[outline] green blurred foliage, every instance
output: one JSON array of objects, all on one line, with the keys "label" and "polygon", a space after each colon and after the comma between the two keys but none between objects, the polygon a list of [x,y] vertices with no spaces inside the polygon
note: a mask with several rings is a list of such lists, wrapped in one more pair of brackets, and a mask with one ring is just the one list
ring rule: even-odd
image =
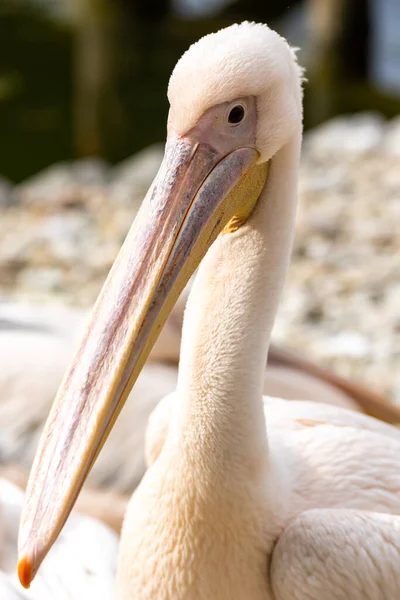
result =
[{"label": "green blurred foliage", "polygon": [[[146,145],[165,137],[165,125],[168,108],[166,89],[169,75],[176,61],[192,42],[205,34],[239,20],[266,20],[278,15],[292,2],[255,0],[237,1],[224,8],[217,17],[184,21],[173,13],[170,2],[163,0],[112,0],[63,0],[72,10],[75,20],[56,19],[40,5],[24,0],[0,0],[0,173],[17,181],[56,161],[72,159],[85,154],[100,154],[109,161],[116,162]],[[93,89],[84,90],[91,73],[80,74],[79,39],[85,43],[85,28],[90,27],[96,43],[100,45],[99,56],[103,56],[104,72]]]},{"label": "green blurred foliage", "polygon": [[[168,108],[166,93],[168,78],[177,60],[193,41],[210,32],[244,19],[267,22],[275,26],[301,0],[234,0],[210,18],[194,19],[179,17],[168,0],[54,0],[54,6],[69,9],[69,18],[58,18],[46,8],[43,0],[0,0],[0,173],[16,181],[20,180],[55,162],[87,155],[99,155],[112,162],[116,162],[147,145],[165,138],[165,126]],[[318,69],[308,72],[309,80],[305,97],[305,126],[313,125],[336,113],[375,108],[391,116],[400,110],[399,102],[378,93],[367,83],[363,61],[366,57],[365,40],[367,27],[359,27],[361,9],[366,10],[366,0],[356,0],[357,12],[347,10],[349,26],[343,30],[340,46],[329,49],[319,60]]]},{"label": "green blurred foliage", "polygon": [[51,161],[58,160],[72,155],[73,151],[70,130],[71,117],[72,45],[71,33],[68,29],[57,26],[39,11],[28,6],[6,0],[1,0],[0,7],[0,173],[17,180],[40,169]]}]

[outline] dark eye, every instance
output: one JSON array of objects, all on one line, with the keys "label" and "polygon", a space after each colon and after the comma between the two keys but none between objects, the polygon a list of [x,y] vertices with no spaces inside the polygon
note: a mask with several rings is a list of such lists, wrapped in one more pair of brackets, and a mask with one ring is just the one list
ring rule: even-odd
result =
[{"label": "dark eye", "polygon": [[241,105],[235,105],[231,110],[228,117],[228,122],[231,124],[237,124],[241,122],[243,120],[245,112],[244,107]]}]

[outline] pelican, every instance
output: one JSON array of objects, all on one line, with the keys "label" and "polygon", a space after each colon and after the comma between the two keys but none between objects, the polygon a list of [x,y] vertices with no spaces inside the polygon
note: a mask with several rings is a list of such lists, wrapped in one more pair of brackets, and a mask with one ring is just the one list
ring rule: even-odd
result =
[{"label": "pelican", "polygon": [[23,586],[28,587],[65,523],[82,486],[171,309],[192,273],[200,265],[185,311],[177,388],[169,418],[161,403],[154,413],[147,443],[151,465],[129,502],[122,531],[117,572],[117,598],[121,600],[210,600],[375,599],[397,597],[400,587],[400,477],[398,465],[400,434],[396,428],[357,412],[321,403],[285,401],[262,396],[264,372],[271,331],[290,257],[296,208],[296,191],[302,132],[302,71],[289,44],[265,25],[244,22],[201,39],[184,54],[173,71],[168,88],[170,107],[165,158],[96,303],[90,322],[53,405],[32,468],[21,518],[18,573]]}]

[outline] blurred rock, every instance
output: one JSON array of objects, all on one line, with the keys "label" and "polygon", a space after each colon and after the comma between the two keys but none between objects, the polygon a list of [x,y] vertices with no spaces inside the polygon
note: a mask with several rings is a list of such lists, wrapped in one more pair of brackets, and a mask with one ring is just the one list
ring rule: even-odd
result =
[{"label": "blurred rock", "polygon": [[88,158],[73,162],[71,166],[73,173],[75,182],[76,182],[83,186],[89,186],[97,188],[102,188],[107,184],[110,178],[110,167],[106,162],[98,158]]},{"label": "blurred rock", "polygon": [[15,191],[17,199],[23,204],[41,206],[56,205],[60,206],[64,204],[74,203],[79,200],[75,196],[77,192],[76,184],[73,172],[69,164],[55,164],[17,186]]},{"label": "blurred rock", "polygon": [[11,183],[11,182],[0,176],[0,209],[2,209],[7,207],[11,204],[12,198],[11,200],[13,187]]},{"label": "blurred rock", "polygon": [[80,205],[84,203],[89,189],[102,189],[107,184],[109,173],[109,168],[105,162],[99,159],[87,159],[71,163],[61,163],[53,165],[15,187],[15,196],[17,201],[27,206],[40,207],[44,208]]},{"label": "blurred rock", "polygon": [[17,284],[23,289],[35,288],[39,291],[52,292],[56,292],[63,289],[63,276],[61,270],[54,268],[34,268],[27,268],[20,273],[17,277]]},{"label": "blurred rock", "polygon": [[400,115],[396,118],[391,120],[387,125],[385,135],[383,142],[383,149],[386,154],[393,156],[400,157]]},{"label": "blurred rock", "polygon": [[374,113],[362,113],[349,116],[340,116],[318,127],[305,136],[304,146],[306,150],[312,150],[312,155],[317,159],[333,153],[341,152],[353,156],[358,156],[378,149],[384,134],[384,120],[381,115]]},{"label": "blurred rock", "polygon": [[[91,229],[90,216],[80,211],[74,210],[64,214],[52,215],[44,219],[37,233],[40,240],[48,244],[49,254],[58,262],[74,262],[82,258],[81,250]],[[93,236],[89,235],[89,245]]]},{"label": "blurred rock", "polygon": [[134,204],[137,208],[145,195],[160,166],[164,151],[164,144],[154,144],[135,155],[114,168],[113,173],[113,180],[110,187],[110,194],[117,203],[126,204]]}]

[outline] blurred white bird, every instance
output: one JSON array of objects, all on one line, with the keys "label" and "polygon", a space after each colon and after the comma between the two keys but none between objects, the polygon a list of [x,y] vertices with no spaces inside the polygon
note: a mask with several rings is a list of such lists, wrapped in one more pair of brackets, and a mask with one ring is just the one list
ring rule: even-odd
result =
[{"label": "blurred white bird", "polygon": [[115,595],[115,581],[118,547],[118,536],[103,524],[91,518],[74,514],[49,555],[49,561],[35,581],[30,590],[23,590],[19,583],[16,570],[17,558],[17,543],[19,520],[23,502],[23,491],[5,479],[0,478],[0,600],[75,600],[95,598],[99,600],[109,600]]}]

